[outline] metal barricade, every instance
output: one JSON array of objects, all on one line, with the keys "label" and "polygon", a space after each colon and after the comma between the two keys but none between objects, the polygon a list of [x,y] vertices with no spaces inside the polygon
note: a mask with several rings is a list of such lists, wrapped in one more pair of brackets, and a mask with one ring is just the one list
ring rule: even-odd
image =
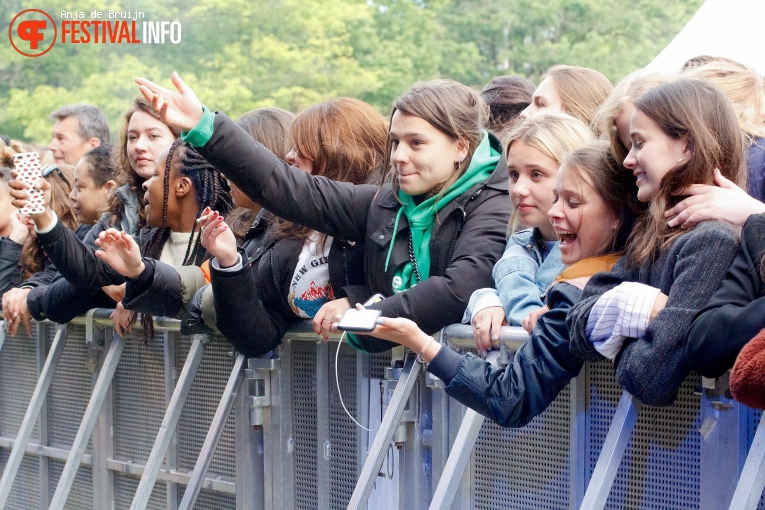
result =
[{"label": "metal barricade", "polygon": [[[32,336],[0,337],[0,509],[57,508],[245,509],[426,508],[464,509],[485,508],[765,508],[761,495],[765,481],[765,428],[759,414],[729,400],[722,383],[690,376],[673,407],[641,409],[614,381],[612,363],[590,363],[545,412],[522,429],[502,429],[446,396],[441,382],[428,374],[403,350],[370,356],[337,343],[320,341],[306,323],[290,329],[273,355],[252,360],[235,355],[222,337],[180,336],[178,320],[155,319],[156,335],[144,346],[140,332],[123,340],[114,336],[107,310],[95,310],[65,326],[37,322]],[[526,337],[521,328],[506,328],[499,343],[498,365],[507,364]],[[440,332],[437,339],[453,348],[467,350],[474,344],[469,326],[453,325]],[[339,394],[356,421],[378,430],[370,435],[355,425],[342,408]]]}]

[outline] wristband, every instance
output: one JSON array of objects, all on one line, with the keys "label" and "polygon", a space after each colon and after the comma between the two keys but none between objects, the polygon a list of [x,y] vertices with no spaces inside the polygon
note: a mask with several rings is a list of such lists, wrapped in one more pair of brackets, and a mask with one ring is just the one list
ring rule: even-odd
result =
[{"label": "wristband", "polygon": [[416,356],[416,362],[417,362],[423,366],[426,366],[428,362],[426,362],[423,358],[424,355],[426,350],[429,346],[431,343],[435,341],[433,337],[429,337],[429,341],[425,344]]}]

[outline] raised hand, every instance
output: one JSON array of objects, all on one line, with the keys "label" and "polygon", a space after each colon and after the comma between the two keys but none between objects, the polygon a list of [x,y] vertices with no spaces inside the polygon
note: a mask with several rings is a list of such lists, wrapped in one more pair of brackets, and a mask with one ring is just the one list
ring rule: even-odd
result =
[{"label": "raised hand", "polygon": [[221,267],[225,268],[230,267],[236,264],[239,258],[237,250],[236,238],[231,230],[225,222],[223,218],[217,211],[213,211],[208,207],[202,211],[202,218],[206,218],[201,222],[200,241],[201,245],[214,257],[217,259]]},{"label": "raised hand", "polygon": [[124,276],[130,278],[136,278],[145,270],[145,266],[142,260],[140,250],[134,239],[128,234],[111,228],[100,233],[98,238],[95,242],[100,249],[95,252],[97,257],[102,259],[118,272]]},{"label": "raised hand", "polygon": [[161,119],[167,125],[185,131],[190,131],[198,124],[203,112],[201,103],[192,89],[186,85],[176,72],[172,72],[171,81],[178,91],[173,91],[162,87],[148,80],[139,77],[135,78],[142,94],[146,100],[151,101],[152,108],[159,113]]},{"label": "raised hand", "polygon": [[702,221],[713,220],[719,220],[726,221],[735,225],[743,226],[749,216],[765,212],[765,204],[750,196],[742,189],[722,175],[718,169],[715,173],[716,186],[696,184],[687,187],[677,192],[676,195],[691,195],[686,198],[665,212],[664,216],[668,219],[669,227],[681,226],[685,228],[691,228]]},{"label": "raised hand", "polygon": [[14,207],[21,209],[26,206],[29,196],[28,190],[32,188],[42,190],[45,209],[44,213],[32,215],[31,218],[38,229],[45,229],[53,223],[55,216],[50,207],[51,195],[51,185],[46,179],[42,178],[38,179],[31,187],[22,181],[15,178],[15,170],[12,174],[14,177],[8,184],[10,189],[10,194],[12,198],[11,203]]}]

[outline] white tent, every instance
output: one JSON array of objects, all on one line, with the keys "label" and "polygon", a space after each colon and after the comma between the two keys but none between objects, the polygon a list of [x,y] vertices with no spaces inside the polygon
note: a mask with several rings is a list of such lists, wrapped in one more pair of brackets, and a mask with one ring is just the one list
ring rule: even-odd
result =
[{"label": "white tent", "polygon": [[688,58],[704,54],[731,58],[754,67],[760,74],[765,74],[765,0],[706,0],[686,25],[660,54],[645,69],[660,72],[676,72]]}]

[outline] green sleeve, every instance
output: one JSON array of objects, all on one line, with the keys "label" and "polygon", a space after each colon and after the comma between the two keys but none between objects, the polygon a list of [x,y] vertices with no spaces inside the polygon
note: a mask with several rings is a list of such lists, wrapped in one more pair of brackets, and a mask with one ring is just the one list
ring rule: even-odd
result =
[{"label": "green sleeve", "polygon": [[190,131],[181,131],[181,140],[196,148],[206,145],[212,136],[214,129],[214,123],[215,115],[204,106],[203,107],[203,114],[198,124]]}]

